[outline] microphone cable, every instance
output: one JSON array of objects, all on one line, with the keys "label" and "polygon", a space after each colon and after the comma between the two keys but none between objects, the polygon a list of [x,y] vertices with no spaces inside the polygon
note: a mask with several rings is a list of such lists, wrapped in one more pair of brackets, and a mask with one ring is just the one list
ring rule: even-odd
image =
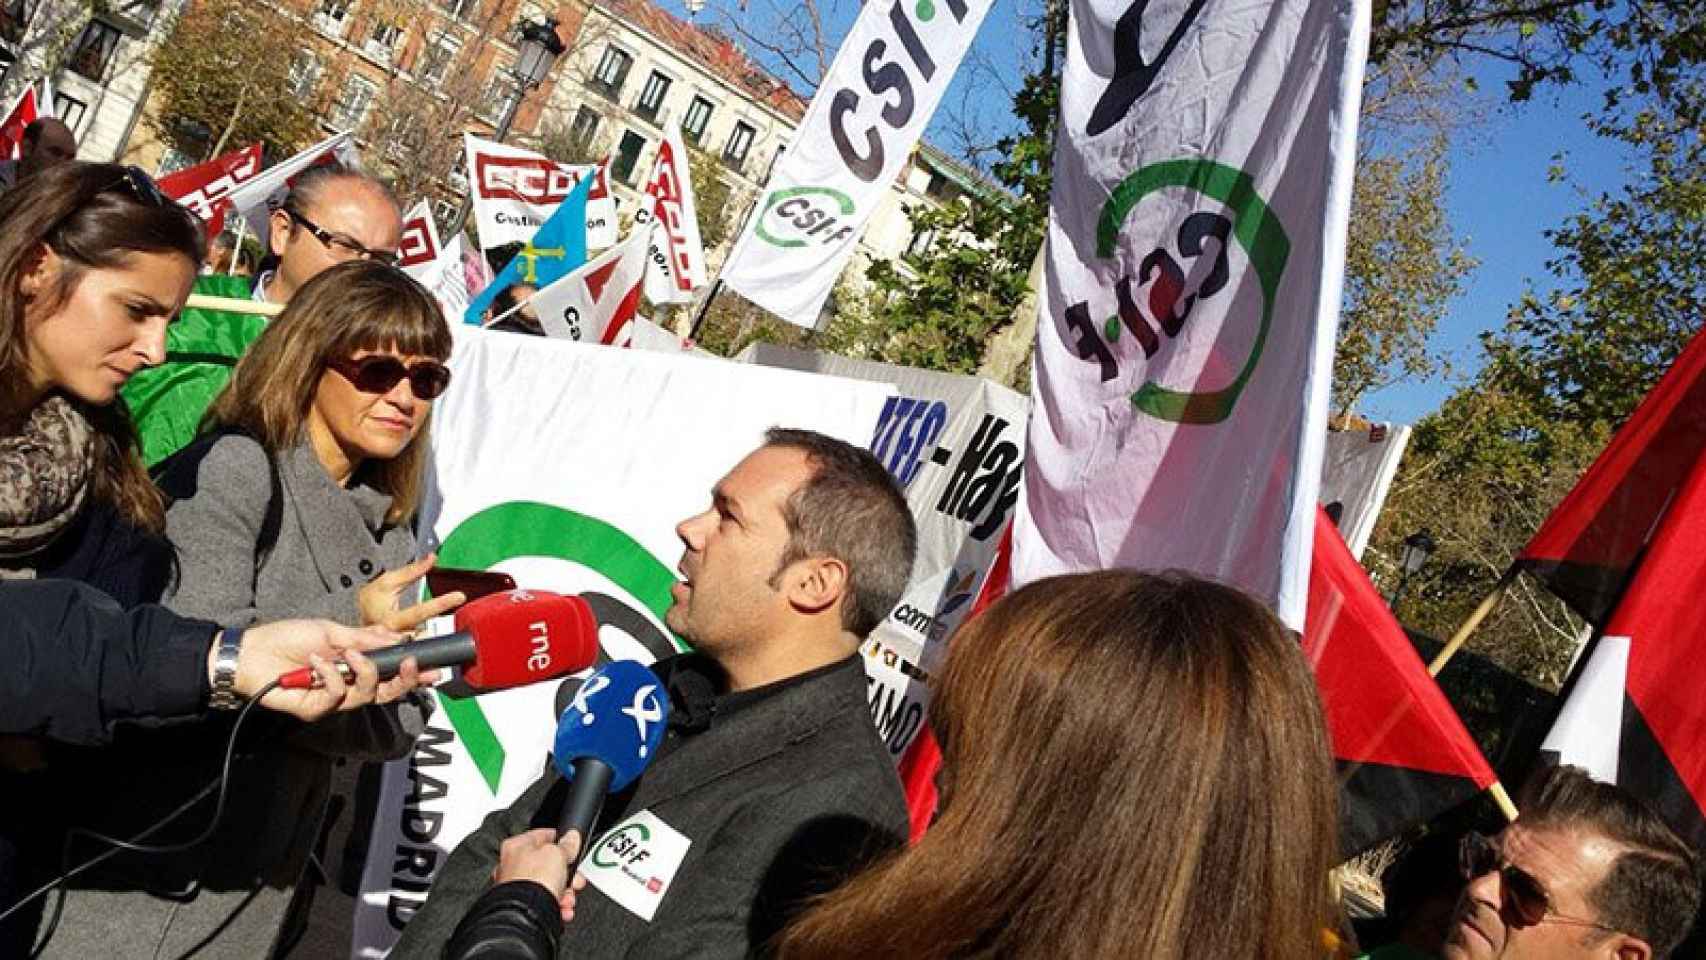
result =
[{"label": "microphone cable", "polygon": [[[219,775],[183,804],[127,840],[110,837],[84,828],[72,828],[68,831],[62,853],[62,873],[0,912],[0,921],[4,921],[32,901],[51,892],[56,893],[53,909],[45,928],[29,955],[32,960],[40,956],[50,942],[62,915],[66,894],[66,883],[123,851],[161,855],[186,851],[206,842],[216,831],[224,815],[237,738],[249,714],[264,697],[280,685],[276,679],[266,685],[245,703],[238,713],[228,738]],[[214,811],[205,829],[193,838],[179,843],[152,845],[141,842],[163,829],[196,806],[216,790],[218,795]],[[72,843],[80,835],[107,845],[109,849],[74,867],[69,867]]]}]

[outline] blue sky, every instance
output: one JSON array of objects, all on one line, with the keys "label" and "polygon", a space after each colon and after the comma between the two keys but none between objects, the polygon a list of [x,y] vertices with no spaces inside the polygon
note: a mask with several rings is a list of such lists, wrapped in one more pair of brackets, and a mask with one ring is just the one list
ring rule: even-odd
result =
[{"label": "blue sky", "polygon": [[[1510,104],[1504,101],[1507,72],[1489,61],[1465,61],[1481,92],[1464,95],[1484,112],[1485,120],[1459,134],[1452,150],[1447,210],[1456,236],[1481,265],[1463,280],[1463,290],[1435,332],[1435,346],[1451,358],[1456,378],[1472,373],[1479,360],[1477,334],[1501,326],[1508,310],[1529,284],[1544,292],[1554,284],[1544,265],[1554,252],[1543,232],[1586,207],[1594,195],[1616,190],[1626,177],[1624,152],[1587,132],[1581,116],[1600,107],[1604,83],[1600,80],[1566,88],[1544,88],[1527,103]],[[1021,21],[1039,5],[1032,0],[995,0],[964,68],[958,73],[925,137],[952,154],[959,145],[952,133],[954,115],[972,115],[982,129],[999,131],[1012,128],[1011,95],[1026,67],[1032,37]],[[1373,419],[1410,423],[1436,408],[1455,385],[1455,378],[1395,385],[1365,398],[1361,412]],[[844,32],[860,7],[845,0],[819,0]],[[1568,178],[1551,182],[1547,172],[1561,153]],[[715,11],[708,9],[694,18],[701,24],[716,23]],[[660,0],[666,8],[685,16],[680,0]],[[765,0],[751,0],[755,17]],[[720,0],[734,9],[739,0]]]}]

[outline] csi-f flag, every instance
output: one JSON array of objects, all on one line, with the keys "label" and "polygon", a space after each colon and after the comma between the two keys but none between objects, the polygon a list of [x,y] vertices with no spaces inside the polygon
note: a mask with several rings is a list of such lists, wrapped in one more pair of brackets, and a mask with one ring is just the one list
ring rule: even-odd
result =
[{"label": "csi-f flag", "polygon": [[1291,628],[1303,627],[1335,330],[1337,324],[1369,13],[1366,0],[1284,0],[1156,5],[1072,3],[1038,330],[1033,412],[1013,560],[1016,585],[1055,573],[1111,568],[1184,569],[1237,585],[1266,600]]},{"label": "csi-f flag", "polygon": [[1452,807],[1496,783],[1491,767],[1325,511],[1317,510],[1303,648],[1314,672],[1340,776],[1340,837],[1342,854],[1349,856]]},{"label": "csi-f flag", "polygon": [[846,37],[719,276],[722,282],[778,317],[801,326],[814,327],[825,300],[848,261],[865,226],[910,155],[990,6],[987,0],[947,0],[943,2],[867,3]]},{"label": "csi-f flag", "polygon": [[671,119],[666,125],[643,199],[634,219],[634,232],[647,232],[649,236],[644,292],[647,299],[655,304],[690,303],[694,291],[708,280],[689,166],[689,159],[676,122]]},{"label": "csi-f flag", "polygon": [[1604,627],[1638,559],[1661,518],[1706,454],[1706,334],[1697,334],[1564,500],[1557,506],[1518,557],[1517,567],[1535,576],[1579,614],[1596,626]]},{"label": "csi-f flag", "polygon": [[[1587,769],[1596,779],[1620,785],[1653,805],[1677,832],[1695,848],[1706,852],[1706,690],[1706,668],[1702,662],[1700,597],[1706,592],[1706,461],[1697,461],[1675,492],[1640,564],[1571,687],[1563,708],[1542,748],[1546,758]],[[1696,409],[1697,423],[1706,413]]]},{"label": "csi-f flag", "polygon": [[498,293],[517,283],[526,283],[542,289],[585,263],[588,243],[586,229],[586,203],[594,181],[590,176],[578,182],[516,255],[470,303],[464,315],[465,323],[479,325],[485,312]]}]

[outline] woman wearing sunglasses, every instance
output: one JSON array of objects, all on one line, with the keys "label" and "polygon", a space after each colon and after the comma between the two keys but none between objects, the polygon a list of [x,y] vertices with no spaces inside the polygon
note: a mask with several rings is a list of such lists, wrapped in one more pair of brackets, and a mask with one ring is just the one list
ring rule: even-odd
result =
[{"label": "woman wearing sunglasses", "polygon": [[[206,415],[203,438],[169,461],[161,483],[173,497],[165,527],[178,556],[178,570],[163,600],[175,612],[232,626],[295,616],[408,631],[462,602],[459,593],[408,606],[405,594],[434,562],[430,555],[418,561],[410,524],[420,498],[431,406],[449,384],[450,331],[432,295],[400,271],[378,262],[356,261],[332,267],[306,283],[248,350]],[[315,884],[301,885],[328,816],[335,759],[374,761],[404,756],[425,724],[425,700],[407,697],[310,726],[283,722],[254,736],[255,752],[236,773],[219,833],[198,849],[170,857],[124,857],[67,900],[64,924],[47,957],[95,956],[122,929],[161,945],[149,956],[259,957],[286,946]],[[140,736],[115,760],[129,783],[160,782],[94,828],[113,836],[129,836],[170,810],[207,780],[227,728],[210,723]],[[205,825],[211,806],[183,819]]]}]

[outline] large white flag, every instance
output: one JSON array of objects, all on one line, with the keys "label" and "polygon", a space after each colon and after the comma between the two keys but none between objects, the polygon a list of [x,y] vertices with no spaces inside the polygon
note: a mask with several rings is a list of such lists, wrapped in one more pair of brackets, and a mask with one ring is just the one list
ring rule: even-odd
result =
[{"label": "large white flag", "polygon": [[527,243],[581,180],[588,176],[595,176],[586,207],[587,248],[596,249],[610,246],[618,240],[615,200],[608,186],[608,160],[598,165],[574,165],[558,163],[539,153],[464,134],[467,175],[480,244],[486,250],[512,243]]},{"label": "large white flag", "polygon": [[[884,385],[651,352],[612,350],[462,327],[450,362],[454,387],[437,402],[432,427],[433,462],[419,520],[422,537],[444,565],[508,572],[520,586],[580,595],[593,607],[603,658],[651,661],[681,648],[663,622],[682,549],[675,522],[706,508],[714,482],[760,442],[763,429],[778,424],[814,429],[862,443],[891,389]],[[409,757],[387,764],[354,923],[353,957],[382,957],[419,905],[451,850],[492,811],[510,805],[545,769],[559,711],[555,699],[566,679],[473,696],[452,681],[431,693],[437,707]]]},{"label": "large white flag", "polygon": [[667,122],[640,208],[635,214],[633,230],[649,234],[648,264],[645,279],[645,297],[655,304],[691,302],[694,290],[706,283],[708,275],[699,227],[687,153],[676,121]]},{"label": "large white flag", "polygon": [[1072,4],[1038,338],[1025,489],[1015,527],[1013,569],[1016,584],[1060,572],[1116,567],[1185,569],[1233,583],[1268,601],[1290,627],[1302,628],[1350,199],[1360,90],[1368,34],[1368,0],[1262,0],[1243,4],[1110,2]]},{"label": "large white flag", "polygon": [[538,291],[529,301],[548,336],[584,342],[624,346],[630,336],[629,325],[636,313],[647,262],[649,231],[636,230],[622,243]]},{"label": "large white flag", "polygon": [[360,168],[359,155],[350,133],[343,132],[332,135],[239,185],[228,194],[230,208],[238,212],[246,224],[248,231],[260,240],[263,250],[267,249],[270,212],[284,201],[295,178],[310,166],[335,162],[351,168]]},{"label": "large white flag", "polygon": [[756,304],[797,326],[815,327],[821,309],[850,256],[865,225],[910,155],[990,6],[987,0],[946,0],[940,3],[868,3],[851,29],[720,274],[720,280]]}]

